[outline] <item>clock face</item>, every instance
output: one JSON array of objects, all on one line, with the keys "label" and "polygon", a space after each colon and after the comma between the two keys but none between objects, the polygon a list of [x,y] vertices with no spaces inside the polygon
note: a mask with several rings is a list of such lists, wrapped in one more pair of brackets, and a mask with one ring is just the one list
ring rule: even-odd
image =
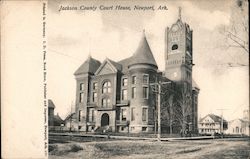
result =
[{"label": "clock face", "polygon": [[178,25],[174,25],[172,29],[172,31],[176,32],[179,28]]}]

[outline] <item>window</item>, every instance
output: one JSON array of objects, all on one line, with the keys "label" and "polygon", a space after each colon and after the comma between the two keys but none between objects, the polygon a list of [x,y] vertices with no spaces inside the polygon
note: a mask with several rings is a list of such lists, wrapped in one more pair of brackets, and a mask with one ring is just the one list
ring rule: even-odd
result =
[{"label": "window", "polygon": [[93,92],[92,101],[95,102],[97,101],[97,93],[95,92]]},{"label": "window", "polygon": [[103,98],[102,101],[102,107],[105,107],[103,108],[110,106],[110,99],[108,98]]},{"label": "window", "polygon": [[147,127],[142,127],[142,131],[145,131],[143,132],[147,131]]},{"label": "window", "polygon": [[136,108],[131,108],[131,121],[134,121],[135,119],[135,113],[134,115],[135,111],[134,113],[135,109]]},{"label": "window", "polygon": [[88,120],[90,122],[94,122],[94,109],[89,109]]},{"label": "window", "polygon": [[128,83],[128,79],[127,78],[123,78],[122,81],[122,86],[127,86]]},{"label": "window", "polygon": [[147,121],[147,108],[142,108],[142,121]]},{"label": "window", "polygon": [[178,49],[178,45],[176,44],[175,43],[172,47],[172,50],[177,50]]},{"label": "window", "polygon": [[94,90],[98,89],[98,85],[97,82],[94,82],[93,85],[93,90]]},{"label": "window", "polygon": [[111,82],[109,81],[107,81],[103,83],[102,89],[102,93],[110,93],[111,91]]},{"label": "window", "polygon": [[132,87],[132,98],[136,98],[136,87]]},{"label": "window", "polygon": [[147,99],[148,97],[148,87],[143,87],[143,98]]},{"label": "window", "polygon": [[136,84],[136,76],[132,76],[132,84]]},{"label": "window", "polygon": [[79,102],[82,103],[84,98],[84,92],[81,92],[79,96]]},{"label": "window", "polygon": [[127,112],[126,109],[121,109],[121,114],[122,118],[121,116],[122,120],[122,121],[126,121]]},{"label": "window", "polygon": [[77,120],[81,121],[82,115],[82,110],[79,110],[79,119]]},{"label": "window", "polygon": [[144,84],[148,84],[149,80],[149,75],[143,75],[143,82]]},{"label": "window", "polygon": [[83,91],[84,89],[84,83],[80,83],[80,90]]},{"label": "window", "polygon": [[127,100],[127,89],[123,89],[122,92],[122,100]]}]

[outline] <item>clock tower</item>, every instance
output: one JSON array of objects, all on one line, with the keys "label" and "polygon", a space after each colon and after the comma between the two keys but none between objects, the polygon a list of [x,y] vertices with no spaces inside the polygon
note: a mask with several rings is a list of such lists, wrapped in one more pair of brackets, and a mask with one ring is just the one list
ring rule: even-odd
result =
[{"label": "clock tower", "polygon": [[192,48],[192,31],[189,26],[189,25],[181,21],[181,8],[179,8],[179,17],[177,21],[171,27],[167,27],[165,34],[165,76],[169,79],[178,83],[186,83],[191,85],[192,87],[192,68],[193,64],[192,61],[193,57]]}]

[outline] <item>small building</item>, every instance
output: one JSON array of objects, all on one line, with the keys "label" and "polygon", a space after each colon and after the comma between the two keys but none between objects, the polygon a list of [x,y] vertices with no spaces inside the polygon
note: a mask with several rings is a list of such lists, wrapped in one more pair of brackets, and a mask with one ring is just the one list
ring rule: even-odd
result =
[{"label": "small building", "polygon": [[65,118],[64,123],[65,123],[64,128],[65,131],[76,131],[78,127],[77,121],[76,118],[76,113],[72,113],[70,114]]},{"label": "small building", "polygon": [[[200,119],[198,127],[199,129],[199,134],[204,135],[213,135],[215,133],[223,133],[226,129],[227,131],[228,123],[227,121],[223,119],[219,116],[213,114],[209,114],[207,115],[201,119]],[[223,126],[223,130],[222,128]]]},{"label": "small building", "polygon": [[249,127],[249,121],[242,119],[235,119],[230,121],[229,120],[227,134],[238,135],[245,135],[249,136],[249,130],[248,125]]},{"label": "small building", "polygon": [[250,136],[249,131],[250,127],[249,110],[244,110],[243,113],[243,118],[240,118],[229,121],[228,130],[227,129],[227,134],[234,135],[245,135]]},{"label": "small building", "polygon": [[61,118],[57,112],[57,115],[54,115],[54,113],[55,105],[51,99],[48,99],[48,119],[49,131],[51,131],[62,130],[63,124],[64,126],[64,122]]}]

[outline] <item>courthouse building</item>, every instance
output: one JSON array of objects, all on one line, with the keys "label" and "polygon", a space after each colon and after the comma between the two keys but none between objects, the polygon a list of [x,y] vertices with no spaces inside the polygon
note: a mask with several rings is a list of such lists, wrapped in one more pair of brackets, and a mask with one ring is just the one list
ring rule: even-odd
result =
[{"label": "courthouse building", "polygon": [[[114,132],[129,132],[133,133],[146,132],[154,132],[157,128],[157,90],[154,84],[162,82],[168,84],[170,89],[165,90],[164,94],[168,94],[174,96],[177,92],[175,88],[181,88],[183,94],[177,95],[178,99],[172,100],[172,102],[163,102],[171,99],[163,95],[161,99],[162,119],[162,125],[168,125],[165,127],[173,132],[179,132],[183,127],[174,122],[178,117],[177,107],[181,105],[189,108],[189,114],[182,117],[188,120],[186,123],[193,132],[198,132],[197,119],[198,97],[199,89],[192,80],[193,54],[193,33],[188,24],[184,23],[179,15],[178,19],[171,27],[167,27],[165,33],[165,56],[165,71],[158,70],[158,66],[144,32],[138,47],[132,56],[120,61],[114,61],[108,58],[101,62],[89,56],[87,60],[78,68],[74,74],[76,81],[76,102],[75,113],[78,131],[97,131],[101,129],[108,129]],[[169,113],[169,115],[164,115],[164,113]],[[171,105],[171,109],[167,106]],[[168,117],[172,115],[171,119]],[[181,112],[184,114],[187,112]],[[163,108],[168,107],[168,109]]]}]

